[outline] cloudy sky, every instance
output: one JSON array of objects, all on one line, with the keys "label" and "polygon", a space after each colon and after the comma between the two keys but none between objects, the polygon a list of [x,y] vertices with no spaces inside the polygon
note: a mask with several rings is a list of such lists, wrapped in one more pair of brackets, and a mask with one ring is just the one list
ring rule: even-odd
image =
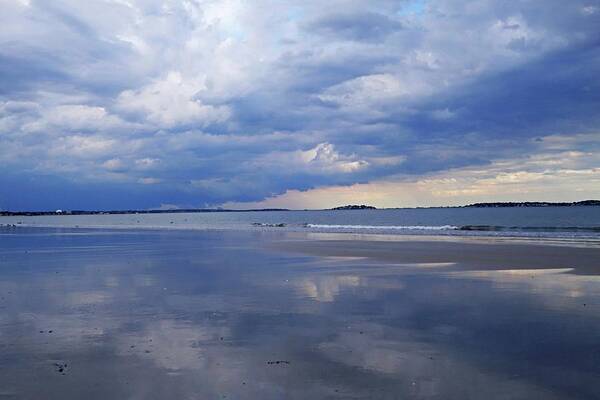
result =
[{"label": "cloudy sky", "polygon": [[240,208],[263,207],[318,208],[350,203],[364,203],[389,207],[463,204],[478,201],[515,200],[569,201],[600,197],[600,0],[384,0],[380,1],[244,0],[0,0],[0,209],[93,209],[226,206]]}]

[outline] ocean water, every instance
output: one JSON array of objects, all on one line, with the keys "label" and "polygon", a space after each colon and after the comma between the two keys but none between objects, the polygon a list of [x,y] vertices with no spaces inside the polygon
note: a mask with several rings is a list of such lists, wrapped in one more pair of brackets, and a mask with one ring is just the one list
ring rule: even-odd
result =
[{"label": "ocean water", "polygon": [[333,232],[426,235],[493,236],[526,237],[573,238],[600,239],[600,207],[577,207],[503,208],[444,208],[369,210],[233,212],[140,214],[98,215],[77,215],[0,217],[0,224],[59,227],[168,228],[172,229],[229,230],[274,230],[316,232]]}]

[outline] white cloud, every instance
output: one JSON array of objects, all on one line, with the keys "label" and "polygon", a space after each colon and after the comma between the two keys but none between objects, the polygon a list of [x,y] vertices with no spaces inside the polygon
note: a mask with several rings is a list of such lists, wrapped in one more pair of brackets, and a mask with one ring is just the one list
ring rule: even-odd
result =
[{"label": "white cloud", "polygon": [[102,164],[103,167],[110,171],[120,171],[124,169],[125,168],[125,164],[122,160],[114,158],[106,161]]},{"label": "white cloud", "polygon": [[113,139],[105,138],[101,136],[66,136],[57,138],[52,144],[48,152],[51,156],[60,157],[75,157],[91,159],[103,157],[112,154],[118,145],[118,141]]},{"label": "white cloud", "polygon": [[29,123],[24,124],[22,128],[24,132],[42,132],[46,133],[55,132],[59,133],[89,131],[95,132],[100,131],[109,131],[124,128],[132,128],[134,125],[127,124],[118,117],[114,115],[110,115],[105,108],[85,105],[61,105],[43,110],[39,118]]},{"label": "white cloud", "polygon": [[583,7],[582,8],[581,10],[583,14],[588,15],[592,15],[597,13],[600,9],[598,6],[588,5]]},{"label": "white cloud", "polygon": [[117,107],[121,110],[131,113],[141,113],[152,123],[161,128],[171,128],[183,125],[197,125],[201,127],[218,122],[223,122],[228,119],[230,112],[227,106],[217,106],[205,105],[195,97],[206,87],[202,80],[194,79],[185,79],[179,72],[173,71],[168,73],[164,79],[158,80],[136,91],[128,90],[120,94],[117,100]]},{"label": "white cloud", "polygon": [[390,74],[375,74],[352,79],[326,89],[319,97],[323,101],[336,103],[343,107],[360,109],[378,105],[390,100],[396,99],[402,96],[417,94],[425,89],[424,84],[416,82],[407,83],[401,81],[396,77]]},{"label": "white cloud", "polygon": [[269,153],[258,160],[254,162],[257,168],[271,168],[287,170],[297,172],[305,172],[314,174],[349,173],[355,172],[369,167],[369,162],[359,158],[355,155],[345,155],[341,154],[335,150],[335,146],[329,143],[321,143],[313,148],[303,151],[301,150],[289,152],[275,152]]}]

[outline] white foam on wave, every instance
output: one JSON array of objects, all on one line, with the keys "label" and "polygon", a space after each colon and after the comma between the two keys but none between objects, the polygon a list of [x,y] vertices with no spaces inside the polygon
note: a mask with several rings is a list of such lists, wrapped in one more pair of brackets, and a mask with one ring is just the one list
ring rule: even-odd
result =
[{"label": "white foam on wave", "polygon": [[395,226],[373,225],[340,225],[318,224],[306,224],[306,227],[310,228],[321,229],[334,229],[373,230],[456,230],[460,228],[452,225],[430,226],[423,226],[419,225],[409,226]]}]

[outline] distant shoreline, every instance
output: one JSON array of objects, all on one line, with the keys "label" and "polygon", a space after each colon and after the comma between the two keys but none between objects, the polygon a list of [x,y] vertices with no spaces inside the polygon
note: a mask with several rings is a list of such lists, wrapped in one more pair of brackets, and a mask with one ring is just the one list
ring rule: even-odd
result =
[{"label": "distant shoreline", "polygon": [[172,209],[170,210],[68,210],[46,211],[17,211],[13,212],[9,211],[0,211],[0,216],[34,216],[85,215],[109,215],[132,214],[154,214],[177,213],[209,213],[232,212],[257,212],[280,211],[294,211],[289,209],[256,209],[246,210],[224,209]]},{"label": "distant shoreline", "polygon": [[600,206],[600,200],[583,200],[585,201],[571,202],[502,202],[480,203],[476,203],[464,206],[462,207],[488,208],[493,207],[561,207],[584,206]]},{"label": "distant shoreline", "polygon": [[181,209],[159,210],[67,210],[45,211],[0,211],[0,216],[46,216],[69,215],[92,215],[145,214],[184,213],[205,213],[238,212],[301,211],[325,211],[370,210],[422,209],[457,208],[520,208],[557,207],[600,206],[600,200],[585,200],[576,202],[498,202],[476,203],[460,206],[413,207],[376,208],[371,206],[357,205],[350,205],[337,207],[329,209],[299,210],[295,210],[280,208],[251,209],[247,210],[227,209]]}]

